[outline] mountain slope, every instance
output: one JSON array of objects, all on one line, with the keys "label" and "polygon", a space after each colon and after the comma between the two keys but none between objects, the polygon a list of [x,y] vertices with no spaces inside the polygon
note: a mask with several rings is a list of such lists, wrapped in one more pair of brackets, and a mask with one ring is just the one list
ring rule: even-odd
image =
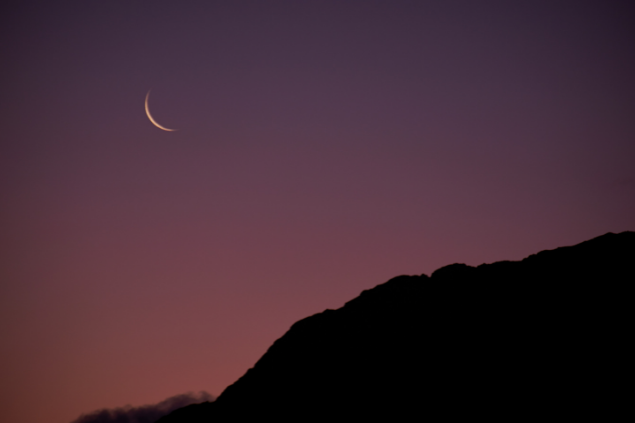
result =
[{"label": "mountain slope", "polygon": [[500,262],[473,267],[455,264],[437,270],[430,276],[400,276],[363,293],[338,310],[328,310],[296,322],[245,375],[224,391],[215,402],[186,407],[163,418],[159,423],[181,423],[262,420],[292,421],[386,419],[416,419],[447,420],[477,416],[503,420],[531,417],[608,417],[627,407],[626,392],[620,385],[632,379],[626,365],[634,354],[630,342],[632,330],[632,286],[635,279],[635,232],[611,233],[574,246],[541,252],[518,262]]}]

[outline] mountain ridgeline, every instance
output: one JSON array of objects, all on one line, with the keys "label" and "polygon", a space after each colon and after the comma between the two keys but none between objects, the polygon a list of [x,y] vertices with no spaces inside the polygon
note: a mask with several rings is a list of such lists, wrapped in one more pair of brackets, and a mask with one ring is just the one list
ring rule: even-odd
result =
[{"label": "mountain ridgeline", "polygon": [[411,421],[458,421],[471,416],[494,420],[595,418],[616,420],[618,415],[631,415],[629,387],[632,381],[633,285],[635,281],[635,232],[616,234],[610,233],[580,244],[537,253],[521,261],[506,261],[472,267],[461,264],[446,265],[429,276],[400,276],[365,292],[336,310],[327,310],[299,321],[265,353],[258,362],[214,401],[186,406],[160,419],[158,423],[178,423],[264,421]]}]

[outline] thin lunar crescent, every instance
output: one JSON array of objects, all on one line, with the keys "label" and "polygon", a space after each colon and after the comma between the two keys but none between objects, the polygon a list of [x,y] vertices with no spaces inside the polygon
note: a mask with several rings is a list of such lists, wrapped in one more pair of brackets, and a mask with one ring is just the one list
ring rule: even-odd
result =
[{"label": "thin lunar crescent", "polygon": [[165,131],[176,131],[176,129],[170,129],[162,126],[157,122],[154,119],[151,115],[149,110],[148,101],[150,93],[150,91],[148,91],[145,101],[145,110],[148,117],[151,122],[157,127]]}]

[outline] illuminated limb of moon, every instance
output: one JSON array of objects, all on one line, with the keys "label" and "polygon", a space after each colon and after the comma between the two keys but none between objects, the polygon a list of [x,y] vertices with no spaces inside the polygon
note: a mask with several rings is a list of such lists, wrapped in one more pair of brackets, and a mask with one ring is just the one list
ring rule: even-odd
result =
[{"label": "illuminated limb of moon", "polygon": [[157,122],[154,119],[151,115],[149,110],[148,101],[150,93],[150,91],[148,91],[145,101],[145,110],[148,117],[151,122],[157,127],[165,131],[176,131],[176,129],[170,129],[162,126]]}]

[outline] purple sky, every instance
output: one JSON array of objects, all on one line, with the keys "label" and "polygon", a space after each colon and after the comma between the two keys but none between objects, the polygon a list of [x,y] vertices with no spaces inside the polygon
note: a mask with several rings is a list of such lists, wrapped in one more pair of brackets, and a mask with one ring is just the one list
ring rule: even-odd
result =
[{"label": "purple sky", "polygon": [[[3,3],[0,10],[0,124],[0,258],[0,421],[19,423],[65,423],[98,408],[155,403],[183,392],[204,390],[216,395],[243,374],[294,321],[327,308],[338,308],[361,292],[400,274],[428,274],[445,264],[518,260],[537,251],[574,244],[605,233],[635,230],[635,7],[632,1],[338,1],[132,1]],[[145,117],[144,98],[151,88],[150,108],[156,121],[178,132],[162,132]]]}]

